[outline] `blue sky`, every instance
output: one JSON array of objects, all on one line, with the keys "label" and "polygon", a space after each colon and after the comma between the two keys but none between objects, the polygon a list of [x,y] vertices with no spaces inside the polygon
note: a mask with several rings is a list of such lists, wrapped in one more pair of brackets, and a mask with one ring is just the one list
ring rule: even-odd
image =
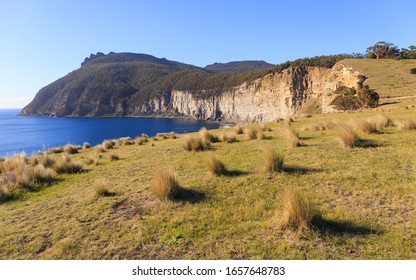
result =
[{"label": "blue sky", "polygon": [[30,102],[39,89],[79,67],[84,58],[95,52],[128,52],[143,53],[200,66],[218,62],[226,62],[240,60],[263,60],[275,64],[294,59],[326,54],[364,52],[367,47],[381,40],[393,43],[400,47],[416,44],[416,22],[415,17],[416,1],[308,1],[274,1],[264,0],[248,1],[218,0],[202,1],[178,0],[172,1],[158,0],[115,1],[41,0],[34,1],[0,0],[0,108],[12,107],[19,108]]}]

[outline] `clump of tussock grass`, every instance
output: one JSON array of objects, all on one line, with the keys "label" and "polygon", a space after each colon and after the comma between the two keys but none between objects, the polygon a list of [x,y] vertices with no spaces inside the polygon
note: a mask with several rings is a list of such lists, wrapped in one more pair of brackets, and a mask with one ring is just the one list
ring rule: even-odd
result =
[{"label": "clump of tussock grass", "polygon": [[284,127],[284,134],[289,145],[292,148],[301,146],[301,142],[298,134],[290,124],[290,122],[286,122],[286,124]]},{"label": "clump of tussock grass", "polygon": [[112,149],[114,148],[115,144],[116,144],[114,140],[104,140],[101,145],[102,145],[103,148],[107,150]]},{"label": "clump of tussock grass", "polygon": [[98,165],[98,159],[92,156],[89,156],[84,162],[88,165]]},{"label": "clump of tussock grass", "polygon": [[96,150],[98,153],[102,153],[106,152],[106,149],[102,146],[104,145],[100,144],[96,146]]},{"label": "clump of tussock grass", "polygon": [[312,205],[307,197],[302,194],[298,189],[287,187],[284,191],[282,196],[283,204],[283,212],[280,218],[279,222],[279,226],[282,230],[287,228],[292,229],[299,233],[302,233],[311,229],[320,223],[321,217],[317,211]]},{"label": "clump of tussock grass", "polygon": [[172,131],[173,132],[170,132],[168,136],[169,136],[170,139],[176,139],[177,138],[177,134],[176,133]]},{"label": "clump of tussock grass", "polygon": [[394,123],[392,119],[389,116],[385,115],[379,115],[374,118],[371,120],[375,123],[377,131],[381,131],[387,127],[390,127],[394,125]]},{"label": "clump of tussock grass", "polygon": [[83,171],[83,167],[81,163],[77,161],[72,159],[68,154],[63,154],[60,160],[56,162],[53,168],[58,174],[62,174],[66,173],[67,174],[78,173]]},{"label": "clump of tussock grass", "polygon": [[409,118],[404,118],[396,121],[396,123],[395,123],[398,128],[402,130],[412,130],[416,129],[416,122]]},{"label": "clump of tussock grass", "polygon": [[78,151],[81,147],[70,144],[68,144],[63,147],[63,151],[68,154],[74,154],[78,153]]},{"label": "clump of tussock grass", "polygon": [[345,124],[338,124],[336,128],[335,129],[336,136],[342,147],[348,149],[348,148],[352,148],[358,146],[359,140],[360,140],[355,131],[349,126]]},{"label": "clump of tussock grass", "polygon": [[268,173],[283,172],[284,170],[284,157],[283,153],[270,149],[269,149],[265,151],[265,171]]},{"label": "clump of tussock grass", "polygon": [[351,121],[352,127],[357,131],[364,134],[375,134],[380,132],[377,130],[377,126],[375,122],[368,120],[362,119],[357,120]]},{"label": "clump of tussock grass", "polygon": [[266,140],[267,138],[266,134],[262,131],[261,130],[258,134],[258,138],[262,140]]},{"label": "clump of tussock grass", "polygon": [[218,137],[209,132],[206,128],[202,128],[199,132],[201,137],[203,141],[210,143],[215,143],[220,141]]},{"label": "clump of tussock grass", "polygon": [[112,161],[119,160],[119,156],[116,154],[111,154],[110,157],[110,161]]},{"label": "clump of tussock grass", "polygon": [[122,137],[118,139],[117,143],[119,146],[126,145],[131,145],[135,144],[135,141],[130,137]]},{"label": "clump of tussock grass", "polygon": [[250,140],[252,140],[257,139],[257,135],[258,133],[257,129],[253,127],[248,127],[250,128],[246,128],[244,132],[245,132],[245,133],[249,139]]},{"label": "clump of tussock grass", "polygon": [[165,140],[169,138],[169,136],[165,133],[157,133],[155,137],[161,138],[161,139]]},{"label": "clump of tussock grass", "polygon": [[226,134],[224,133],[221,138],[223,142],[228,143],[232,143],[236,142],[236,135],[234,133],[228,134]]},{"label": "clump of tussock grass", "polygon": [[103,180],[99,180],[95,183],[95,187],[94,189],[96,198],[97,197],[105,197],[114,196],[115,194],[108,189],[106,185],[107,185],[105,181]]},{"label": "clump of tussock grass", "polygon": [[237,135],[240,135],[244,133],[244,131],[242,127],[240,126],[235,126],[234,130]]},{"label": "clump of tussock grass", "polygon": [[51,157],[45,154],[38,157],[38,159],[40,164],[47,168],[52,168],[56,161]]},{"label": "clump of tussock grass", "polygon": [[54,175],[50,168],[45,167],[39,163],[34,166],[31,165],[24,154],[20,154],[6,159],[2,162],[0,162],[0,201],[5,201],[13,196],[24,192],[27,190],[35,188],[40,183],[51,182]]},{"label": "clump of tussock grass", "polygon": [[210,174],[214,176],[219,176],[224,175],[227,173],[227,169],[224,163],[212,155],[210,155],[207,160],[206,163],[206,165]]},{"label": "clump of tussock grass", "polygon": [[326,127],[325,123],[313,123],[306,126],[303,126],[301,129],[301,131],[323,131],[328,130],[327,125]]},{"label": "clump of tussock grass", "polygon": [[155,170],[154,176],[153,191],[156,196],[161,199],[174,199],[174,197],[178,194],[180,190],[180,186],[178,182],[174,173],[164,168],[160,168]]},{"label": "clump of tussock grass", "polygon": [[82,146],[82,149],[89,149],[90,147],[90,143],[86,142],[84,142]]},{"label": "clump of tussock grass", "polygon": [[185,139],[185,144],[184,142],[183,148],[188,151],[204,151],[210,149],[210,142],[203,141],[201,138],[188,136]]},{"label": "clump of tussock grass", "polygon": [[273,130],[268,126],[265,124],[260,124],[259,126],[261,131],[265,132],[269,132]]},{"label": "clump of tussock grass", "polygon": [[54,148],[50,148],[47,152],[47,153],[52,154],[62,153],[64,151],[63,148],[64,147],[52,147]]}]

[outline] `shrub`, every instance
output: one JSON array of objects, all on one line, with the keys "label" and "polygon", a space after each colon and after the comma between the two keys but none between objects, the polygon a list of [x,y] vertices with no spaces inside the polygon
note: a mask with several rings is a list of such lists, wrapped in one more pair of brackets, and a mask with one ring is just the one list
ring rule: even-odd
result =
[{"label": "shrub", "polygon": [[339,124],[335,129],[336,135],[343,148],[352,148],[357,146],[359,139],[357,135],[353,129],[347,125],[341,124]]},{"label": "shrub", "polygon": [[396,124],[400,129],[405,130],[412,130],[416,129],[416,122],[409,118],[403,118],[405,119],[401,119],[397,120]]},{"label": "shrub", "polygon": [[367,86],[364,86],[364,87],[358,90],[357,95],[360,102],[362,106],[372,108],[374,108],[378,106],[379,99],[379,95],[375,91],[371,89]]},{"label": "shrub", "polygon": [[44,155],[39,157],[39,163],[43,165],[44,167],[49,168],[53,167],[54,163],[55,165],[55,160],[47,155]]},{"label": "shrub", "polygon": [[284,191],[282,196],[283,202],[284,207],[282,215],[279,223],[281,228],[290,228],[295,230],[299,233],[301,233],[312,228],[312,226],[318,224],[321,218],[318,212],[314,208],[311,204],[309,200],[297,189],[287,187]]},{"label": "shrub", "polygon": [[245,133],[251,141],[252,140],[257,139],[257,133],[258,133],[256,129],[252,127],[247,128],[245,129]]},{"label": "shrub", "polygon": [[68,144],[63,147],[63,151],[68,154],[73,154],[78,153],[79,146],[78,148],[78,146],[70,145],[72,144]]},{"label": "shrub", "polygon": [[123,138],[119,138],[118,143],[118,145],[131,145],[135,144],[135,141],[130,137],[121,137]]},{"label": "shrub", "polygon": [[210,133],[209,132],[206,128],[202,128],[200,131],[200,136],[201,134],[202,140],[203,140],[207,142],[212,143],[219,142],[219,138],[216,136]]},{"label": "shrub", "polygon": [[84,142],[82,146],[83,149],[87,149],[90,148],[90,143],[86,142]]},{"label": "shrub", "polygon": [[273,150],[267,150],[265,153],[265,170],[267,173],[282,172],[283,172],[284,168],[284,155],[281,153],[277,152]]},{"label": "shrub", "polygon": [[219,160],[214,156],[210,155],[206,163],[208,170],[213,176],[218,176],[225,175],[225,174],[227,171],[225,164]]},{"label": "shrub", "polygon": [[154,192],[156,196],[162,199],[173,199],[178,193],[180,189],[180,186],[176,179],[174,174],[166,169],[162,168],[158,168],[160,169],[156,169],[154,176],[153,192]]},{"label": "shrub", "polygon": [[234,143],[236,140],[236,135],[234,134],[225,134],[225,132],[222,136],[222,141],[226,143]]},{"label": "shrub", "polygon": [[203,141],[201,140],[203,139],[194,137],[188,136],[185,139],[184,149],[188,151],[201,151],[208,150],[210,147],[210,143],[208,142]]},{"label": "shrub", "polygon": [[244,133],[243,128],[240,126],[236,126],[235,129],[234,128],[236,134],[239,135]]},{"label": "shrub", "polygon": [[335,107],[336,109],[345,111],[346,110],[356,110],[362,107],[362,106],[358,97],[354,96],[346,95],[348,96],[337,96],[331,101],[330,105],[336,106]]},{"label": "shrub", "polygon": [[85,163],[88,165],[96,165],[98,164],[98,160],[95,158],[91,156],[89,157],[85,160]]},{"label": "shrub", "polygon": [[76,161],[72,160],[70,156],[66,154],[64,154],[60,160],[61,161],[56,162],[53,168],[58,174],[62,174],[66,173],[67,174],[78,173],[82,171],[83,171],[83,169],[82,164]]}]

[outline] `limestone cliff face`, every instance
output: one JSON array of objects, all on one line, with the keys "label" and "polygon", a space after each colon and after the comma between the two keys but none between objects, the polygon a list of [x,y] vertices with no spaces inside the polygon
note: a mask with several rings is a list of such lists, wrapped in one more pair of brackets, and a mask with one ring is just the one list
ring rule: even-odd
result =
[{"label": "limestone cliff face", "polygon": [[141,108],[142,113],[151,111],[155,114],[165,114],[170,113],[200,119],[220,120],[243,123],[271,121],[293,115],[306,103],[313,98],[320,101],[323,113],[336,111],[329,105],[333,98],[332,93],[338,86],[357,87],[357,82],[363,82],[363,77],[357,72],[338,63],[332,69],[313,67],[300,67],[290,68],[278,73],[270,74],[249,84],[245,83],[232,89],[228,90],[217,96],[212,96],[208,98],[197,98],[192,92],[172,90],[169,100],[163,99],[155,99],[145,108]]}]

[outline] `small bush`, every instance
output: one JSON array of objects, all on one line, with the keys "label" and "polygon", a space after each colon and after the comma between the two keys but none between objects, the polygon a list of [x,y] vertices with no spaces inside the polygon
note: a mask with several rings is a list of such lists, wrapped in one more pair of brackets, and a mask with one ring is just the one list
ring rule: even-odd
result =
[{"label": "small bush", "polygon": [[102,153],[106,152],[106,151],[103,146],[104,145],[99,144],[101,145],[97,145],[96,148],[96,149],[98,153]]},{"label": "small bush", "polygon": [[346,95],[348,96],[337,96],[331,101],[330,105],[336,106],[335,107],[336,109],[345,111],[348,110],[356,110],[362,107],[362,105],[358,97],[356,96]]},{"label": "small bush", "polygon": [[200,131],[201,138],[206,142],[213,143],[219,142],[219,138],[216,136],[210,133],[209,132],[206,128],[202,128]]},{"label": "small bush", "polygon": [[214,176],[218,176],[225,175],[225,174],[227,171],[225,164],[219,160],[214,156],[210,155],[206,163],[209,173]]},{"label": "small bush", "polygon": [[405,130],[412,130],[416,129],[416,122],[409,118],[403,118],[405,119],[401,119],[397,120],[396,124],[400,129]]},{"label": "small bush", "polygon": [[42,155],[44,156],[39,156],[39,163],[43,165],[44,167],[49,168],[53,167],[54,163],[55,165],[55,160],[47,155]]},{"label": "small bush", "polygon": [[202,151],[210,149],[210,143],[208,142],[203,141],[201,138],[198,138],[189,136],[185,138],[184,149],[188,151]]},{"label": "small bush", "polygon": [[318,212],[313,208],[309,200],[298,190],[294,188],[286,188],[282,196],[283,202],[284,207],[282,215],[279,223],[281,228],[290,228],[295,230],[299,233],[301,233],[312,228],[312,226],[318,224],[320,220],[320,216]]},{"label": "small bush", "polygon": [[86,142],[84,142],[82,146],[82,149],[86,149],[90,148],[90,143]]},{"label": "small bush", "polygon": [[239,135],[243,134],[244,132],[242,127],[240,126],[236,126],[235,129],[234,128],[236,134]]},{"label": "small bush", "polygon": [[351,148],[356,147],[359,141],[359,139],[357,135],[353,129],[347,125],[341,124],[339,124],[335,129],[336,135],[339,141],[343,148]]},{"label": "small bush", "polygon": [[135,144],[135,141],[130,137],[123,137],[118,139],[118,143],[117,143],[119,146],[124,145],[131,145]]},{"label": "small bush", "polygon": [[157,197],[161,198],[162,199],[173,199],[178,193],[180,189],[180,186],[176,179],[174,174],[166,169],[162,168],[155,170],[154,178],[153,191]]},{"label": "small bush", "polygon": [[78,153],[78,151],[80,147],[69,144],[68,144],[63,147],[63,151],[68,154],[74,154]]},{"label": "small bush", "polygon": [[91,156],[89,157],[85,160],[85,163],[88,165],[96,165],[98,164],[98,160],[95,158]]},{"label": "small bush", "polygon": [[158,133],[157,132],[156,137],[159,137],[163,139],[164,140],[169,138],[169,136],[165,133]]},{"label": "small bush", "polygon": [[245,129],[245,133],[248,137],[250,141],[251,140],[257,139],[257,133],[258,133],[256,129],[252,127],[250,127]]},{"label": "small bush", "polygon": [[82,171],[83,171],[83,169],[82,164],[78,162],[73,160],[69,155],[65,154],[64,154],[60,160],[61,161],[56,162],[53,168],[58,174],[62,174],[66,173],[67,174],[78,173]]},{"label": "small bush", "polygon": [[225,134],[225,132],[222,136],[222,141],[226,143],[232,143],[236,142],[236,135],[234,134]]},{"label": "small bush", "polygon": [[284,168],[284,155],[281,153],[277,152],[273,150],[267,150],[265,153],[265,170],[267,173],[282,172],[283,172]]}]

